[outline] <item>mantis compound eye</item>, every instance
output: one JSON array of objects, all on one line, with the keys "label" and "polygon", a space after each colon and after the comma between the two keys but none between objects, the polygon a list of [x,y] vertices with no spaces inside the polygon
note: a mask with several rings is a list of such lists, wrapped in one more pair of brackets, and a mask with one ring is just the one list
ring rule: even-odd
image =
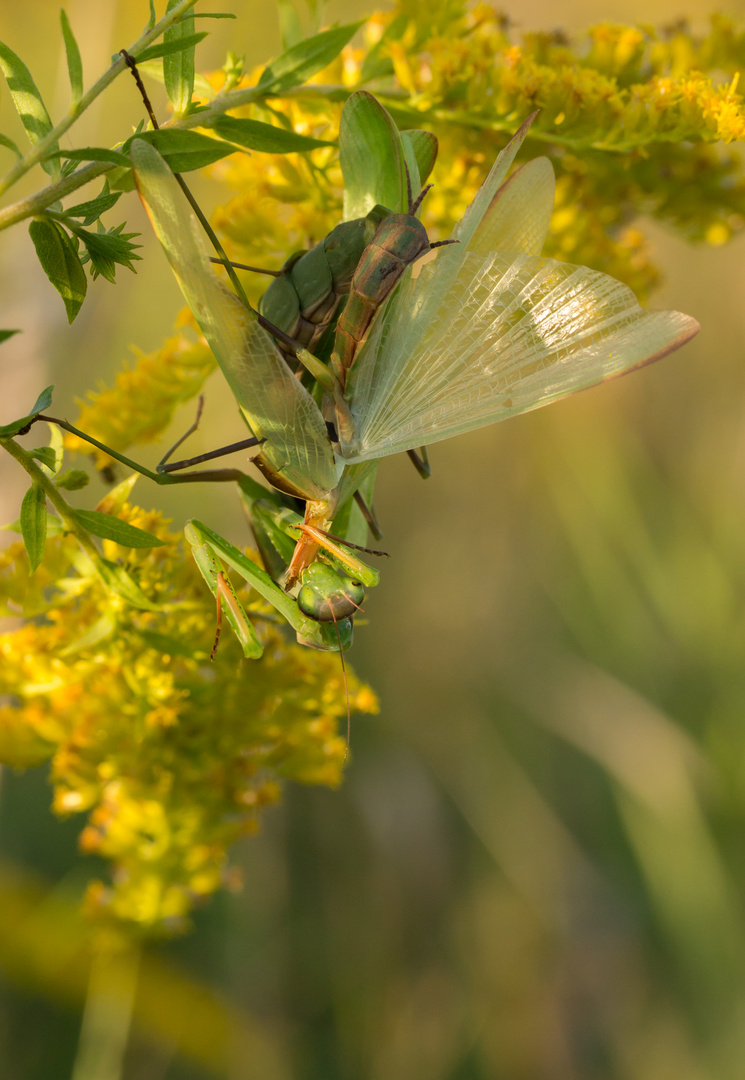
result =
[{"label": "mantis compound eye", "polygon": [[301,581],[301,587],[297,596],[298,607],[306,616],[319,622],[336,622],[355,614],[364,598],[364,586],[358,581],[348,577],[328,565],[316,562],[304,572]]}]

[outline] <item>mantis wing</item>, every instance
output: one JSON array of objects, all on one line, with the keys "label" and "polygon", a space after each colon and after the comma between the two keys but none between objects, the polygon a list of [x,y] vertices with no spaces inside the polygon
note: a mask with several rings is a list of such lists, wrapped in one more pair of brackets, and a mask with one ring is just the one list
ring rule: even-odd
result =
[{"label": "mantis wing", "polygon": [[523,165],[498,189],[468,245],[468,250],[487,253],[492,251],[519,252],[529,255],[540,255],[548,232],[555,199],[555,184],[553,168],[548,158],[541,157],[532,160]]},{"label": "mantis wing", "polygon": [[313,399],[290,371],[269,334],[259,325],[256,315],[221,283],[209,260],[202,229],[179,188],[173,174],[157,151],[147,141],[136,139],[131,148],[135,178],[141,198],[186,299],[255,436],[266,440],[260,453],[265,462],[306,498],[321,499],[336,486],[338,473],[323,417]]},{"label": "mantis wing", "polygon": [[[349,465],[431,443],[538,407],[663,356],[691,338],[699,328],[696,320],[675,311],[643,312],[630,288],[600,272],[534,256],[461,251],[454,245],[441,251],[433,263],[408,268],[399,289],[374,325],[351,370],[347,390],[355,427],[354,437],[341,450]],[[438,277],[448,282],[444,294]]]}]

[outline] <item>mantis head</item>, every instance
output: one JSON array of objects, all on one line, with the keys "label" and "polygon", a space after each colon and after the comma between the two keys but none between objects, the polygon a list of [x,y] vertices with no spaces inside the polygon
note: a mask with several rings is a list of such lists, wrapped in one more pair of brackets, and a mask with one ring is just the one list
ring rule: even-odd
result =
[{"label": "mantis head", "polygon": [[320,561],[316,561],[303,572],[301,579],[301,587],[297,595],[297,605],[301,612],[308,617],[319,622],[336,622],[353,615],[359,610],[364,597],[364,588],[361,582],[348,576],[331,566]]}]

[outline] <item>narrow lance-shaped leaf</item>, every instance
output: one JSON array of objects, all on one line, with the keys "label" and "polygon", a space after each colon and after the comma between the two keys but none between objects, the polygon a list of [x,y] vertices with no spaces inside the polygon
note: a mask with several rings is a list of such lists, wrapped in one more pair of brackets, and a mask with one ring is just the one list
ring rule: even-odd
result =
[{"label": "narrow lance-shaped leaf", "polygon": [[21,331],[17,330],[0,330],[0,343],[2,343]]},{"label": "narrow lance-shaped leaf", "polygon": [[288,50],[302,42],[302,31],[298,14],[292,0],[277,0],[278,13],[280,29],[280,37],[283,49]]},{"label": "narrow lance-shaped leaf", "polygon": [[4,146],[14,152],[18,158],[22,158],[22,152],[14,141],[8,137],[0,133],[0,145]]},{"label": "narrow lance-shaped leaf", "polygon": [[355,23],[325,31],[301,42],[289,49],[269,64],[260,77],[257,88],[265,92],[282,92],[301,84],[331,63],[363,24],[364,20]]},{"label": "narrow lance-shaped leaf", "polygon": [[97,511],[77,510],[75,516],[88,532],[103,539],[113,541],[122,546],[132,548],[150,548],[164,545],[165,541],[110,514]]},{"label": "narrow lance-shaped leaf", "polygon": [[158,605],[151,602],[131,575],[127,572],[123,566],[98,556],[95,566],[104,584],[109,591],[119,596],[138,609],[154,611],[160,610]]},{"label": "narrow lance-shaped leaf", "polygon": [[317,139],[266,123],[248,118],[237,118],[229,116],[223,116],[215,119],[210,126],[221,138],[246,148],[268,153],[279,153],[303,152],[318,148],[333,146],[333,142]]},{"label": "narrow lance-shaped leaf", "polygon": [[71,107],[76,106],[82,97],[83,89],[83,77],[82,62],[79,49],[68,18],[65,11],[61,8],[60,13],[61,25],[65,46],[68,70],[71,88]]},{"label": "narrow lance-shaped leaf", "polygon": [[[194,88],[195,66],[195,46],[193,44],[177,52],[166,54],[163,59],[164,80],[169,100],[174,109],[178,113],[184,112],[190,103]],[[194,36],[194,18],[191,12],[166,30],[163,38],[166,43],[177,41]],[[168,0],[166,11],[171,11],[180,0]]]},{"label": "narrow lance-shaped leaf", "polygon": [[208,35],[206,31],[187,35],[170,41],[165,41],[142,50],[135,59],[139,63],[156,59],[191,49]]},{"label": "narrow lance-shaped leaf", "polygon": [[84,227],[90,225],[94,222],[104,213],[113,208],[121,196],[122,192],[110,192],[106,182],[101,194],[93,199],[67,208],[64,213],[66,217],[83,219],[81,223]]},{"label": "narrow lance-shaped leaf", "polygon": [[32,574],[42,561],[46,544],[47,524],[46,502],[44,490],[40,485],[33,483],[26,493],[21,504],[20,517],[20,523],[22,538],[28,554]]},{"label": "narrow lance-shaped leaf", "polygon": [[53,385],[50,385],[43,390],[37,399],[30,413],[23,417],[6,425],[0,426],[0,438],[10,438],[22,431],[34,417],[43,412],[51,405]]},{"label": "narrow lance-shaped leaf", "polygon": [[[172,171],[182,173],[202,168],[238,151],[236,146],[218,139],[214,139],[195,131],[174,129],[163,129],[155,131],[140,132],[134,138],[138,141],[145,141],[152,144],[166,161]],[[135,142],[131,139],[123,149],[128,150]]]},{"label": "narrow lance-shaped leaf", "polygon": [[109,163],[124,167],[129,164],[125,155],[118,151],[105,148],[89,147],[69,150],[56,150],[47,155],[48,159],[61,157],[71,161],[96,161]]},{"label": "narrow lance-shaped leaf", "polygon": [[[52,129],[52,123],[43,101],[29,70],[16,54],[4,43],[0,42],[0,68],[5,76],[11,96],[30,142],[33,146],[43,139]],[[57,161],[42,161],[42,168],[54,178],[58,178],[60,169]]]},{"label": "narrow lance-shaped leaf", "polygon": [[70,237],[58,223],[49,221],[32,221],[29,229],[41,266],[52,284],[62,297],[66,310],[69,322],[73,322],[79,311],[87,291],[87,279],[77,251]]}]

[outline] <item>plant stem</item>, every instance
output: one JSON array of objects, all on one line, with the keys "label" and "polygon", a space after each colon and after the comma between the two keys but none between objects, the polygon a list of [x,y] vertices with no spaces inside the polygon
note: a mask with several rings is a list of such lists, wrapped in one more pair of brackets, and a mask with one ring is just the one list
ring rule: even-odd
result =
[{"label": "plant stem", "polygon": [[[50,150],[54,149],[58,142],[91,104],[126,67],[123,57],[119,57],[70,111],[66,117],[35,145],[31,152],[15,165],[0,184],[0,194],[5,192],[36,164],[40,162]],[[145,32],[128,50],[134,56],[148,46],[193,6],[198,0],[182,0],[151,29]]]},{"label": "plant stem", "polygon": [[35,483],[42,488],[47,498],[57,511],[67,530],[74,535],[78,542],[97,568],[101,556],[89,534],[77,520],[73,510],[62,496],[60,491],[32,456],[12,439],[2,439],[0,445],[19,462]]},{"label": "plant stem", "polygon": [[[0,231],[42,212],[57,201],[95,179],[119,167],[111,163],[92,162],[30,196],[0,210]],[[216,119],[230,110],[270,96],[280,97],[289,95],[269,95],[252,87],[218,94],[206,109],[192,116],[174,119],[162,125],[161,129],[189,130],[198,127],[208,127]],[[110,69],[115,75],[126,66],[123,58]],[[34,157],[34,164],[37,159],[37,151],[47,140],[40,142],[24,163]],[[4,186],[0,186],[0,193],[8,187],[13,173],[9,173]],[[347,96],[352,91],[344,89]]]},{"label": "plant stem", "polygon": [[99,942],[93,951],[88,990],[72,1080],[120,1080],[136,994],[139,959],[139,950],[131,946],[118,948]]}]

